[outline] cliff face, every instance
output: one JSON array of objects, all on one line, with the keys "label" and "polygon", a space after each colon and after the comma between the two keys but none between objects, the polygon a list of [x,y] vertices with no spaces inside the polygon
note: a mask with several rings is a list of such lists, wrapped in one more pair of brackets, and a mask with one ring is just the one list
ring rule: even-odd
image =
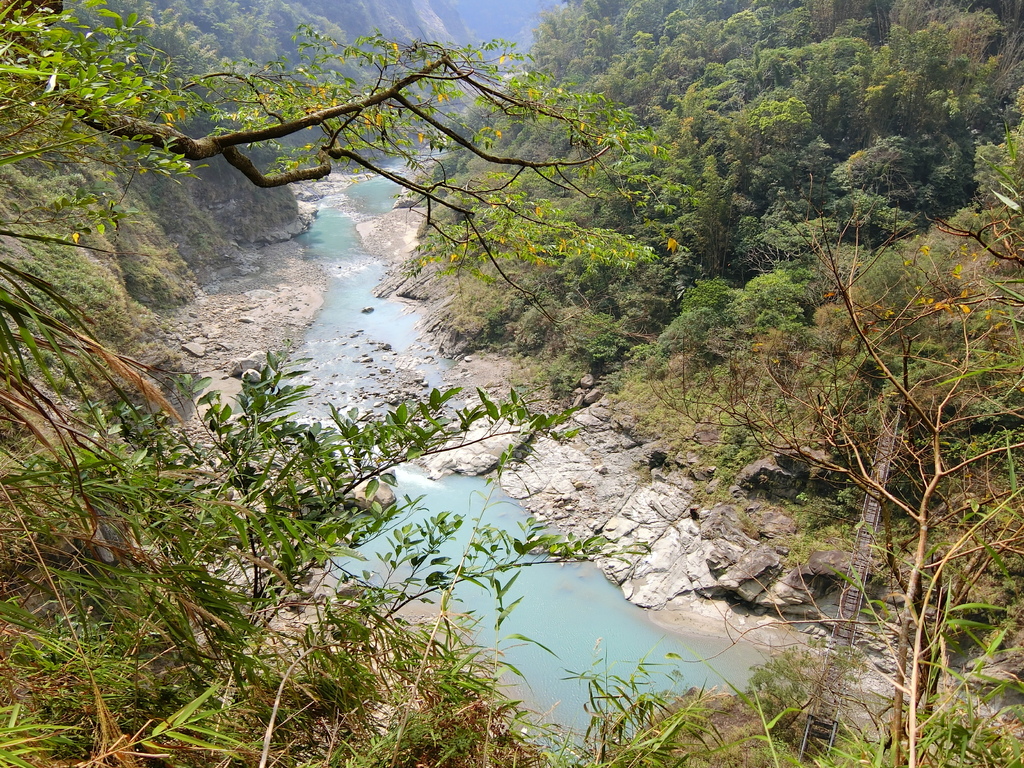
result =
[{"label": "cliff face", "polygon": [[219,158],[213,158],[207,166],[195,169],[196,177],[183,179],[148,179],[139,191],[147,203],[148,217],[159,227],[196,278],[202,283],[231,261],[238,249],[283,240],[301,232],[304,227],[298,216],[298,208],[292,191],[286,188],[258,189]]},{"label": "cliff face", "polygon": [[413,38],[463,43],[469,41],[470,34],[452,0],[385,0],[372,3],[373,10],[378,17],[374,25],[381,30],[394,30],[390,33],[406,39]]}]

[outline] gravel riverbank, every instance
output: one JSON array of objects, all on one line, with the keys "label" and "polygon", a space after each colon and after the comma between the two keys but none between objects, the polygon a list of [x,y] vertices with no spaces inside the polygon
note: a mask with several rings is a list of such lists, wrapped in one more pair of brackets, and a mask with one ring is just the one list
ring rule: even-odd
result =
[{"label": "gravel riverbank", "polygon": [[190,364],[190,370],[212,379],[212,387],[230,396],[240,391],[240,379],[230,376],[233,360],[270,350],[287,351],[299,342],[321,305],[327,285],[326,275],[319,266],[304,260],[301,248],[294,240],[263,247],[254,253],[249,274],[231,276],[201,290],[193,302],[178,312],[174,318],[177,339]]},{"label": "gravel riverbank", "polygon": [[298,186],[296,192],[299,208],[298,220],[277,243],[239,248],[213,279],[197,289],[194,300],[168,317],[172,330],[168,340],[179,346],[184,359],[183,370],[211,378],[211,387],[230,397],[240,391],[240,379],[232,374],[234,361],[256,355],[264,356],[268,350],[286,352],[298,346],[321,306],[329,282],[324,268],[305,257],[304,249],[293,237],[308,228],[315,217],[321,198],[344,191],[354,180],[351,176],[333,176],[326,180]]}]

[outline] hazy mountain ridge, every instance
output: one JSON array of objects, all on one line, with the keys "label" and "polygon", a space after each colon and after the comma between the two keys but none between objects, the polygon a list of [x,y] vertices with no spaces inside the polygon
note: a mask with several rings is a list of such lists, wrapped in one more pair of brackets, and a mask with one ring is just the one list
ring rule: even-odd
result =
[{"label": "hazy mountain ridge", "polygon": [[533,31],[539,23],[542,11],[554,8],[560,4],[555,0],[510,0],[506,2],[499,0],[456,0],[457,7],[475,43],[496,38],[501,38],[515,42],[523,47],[529,47],[533,39]]},{"label": "hazy mountain ridge", "polygon": [[453,0],[358,0],[341,4],[320,0],[309,2],[293,2],[289,4],[321,17],[339,26],[349,35],[354,37],[369,34],[375,30],[381,31],[385,36],[401,39],[417,39],[447,41],[462,43],[469,40],[470,34],[457,9]]}]

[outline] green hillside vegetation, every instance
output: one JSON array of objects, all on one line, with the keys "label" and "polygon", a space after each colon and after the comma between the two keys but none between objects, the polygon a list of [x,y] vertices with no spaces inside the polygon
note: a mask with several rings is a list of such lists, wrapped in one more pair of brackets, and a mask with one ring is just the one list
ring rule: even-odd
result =
[{"label": "green hillside vegetation", "polygon": [[[71,145],[68,152],[47,157],[34,149],[47,146],[51,127],[44,102],[37,103],[35,120],[23,120],[25,107],[15,92],[7,92],[4,112],[9,128],[1,138],[5,157],[0,165],[0,219],[4,224],[0,248],[5,260],[55,285],[85,314],[90,331],[113,348],[153,363],[174,364],[174,358],[156,342],[162,321],[153,312],[176,307],[192,298],[196,278],[205,279],[217,268],[235,243],[256,240],[260,234],[292,222],[297,209],[291,195],[278,191],[259,193],[248,184],[214,166],[195,167],[186,175],[167,176],[149,156],[131,164],[115,146],[89,140]],[[215,48],[194,46],[186,28],[168,23],[149,30],[166,46],[179,74],[215,66],[219,56]],[[55,243],[73,234],[90,249],[71,249]],[[101,16],[94,10],[85,16],[90,26],[98,26]],[[217,212],[231,198],[237,201],[230,214]]]},{"label": "green hillside vegetation", "polygon": [[[792,302],[789,322],[807,326],[815,309],[814,240],[848,238],[869,249],[925,232],[936,219],[948,219],[990,197],[995,178],[987,162],[999,160],[1006,127],[1020,123],[1019,89],[1022,85],[1020,10],[1016,3],[976,4],[901,2],[886,4],[772,2],[683,4],[659,2],[577,2],[545,16],[532,52],[539,67],[564,82],[604,94],[630,108],[640,123],[654,130],[657,152],[636,156],[628,172],[640,180],[626,186],[630,196],[573,202],[576,219],[626,232],[660,253],[658,262],[606,292],[612,275],[582,285],[574,275],[544,276],[534,290],[551,292],[551,304],[566,315],[570,335],[598,325],[620,341],[590,351],[591,339],[577,339],[568,351],[577,369],[590,363],[600,372],[619,365],[638,342],[653,342],[677,316],[683,293],[697,281],[718,278],[739,289],[753,278],[779,268],[779,278],[807,288],[806,297]],[[557,336],[526,328],[508,336],[530,353],[551,342],[548,357],[562,352]],[[493,326],[528,322],[529,310],[514,303],[491,314]],[[527,129],[517,129],[522,147],[534,140]],[[764,316],[753,324],[759,330],[772,321]],[[629,285],[644,286],[637,301]],[[572,377],[552,372],[557,384]]]}]

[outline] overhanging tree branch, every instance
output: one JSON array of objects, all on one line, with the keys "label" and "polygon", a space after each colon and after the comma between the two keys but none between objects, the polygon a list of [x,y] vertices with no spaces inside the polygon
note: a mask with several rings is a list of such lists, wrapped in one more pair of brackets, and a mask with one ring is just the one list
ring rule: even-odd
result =
[{"label": "overhanging tree branch", "polygon": [[[245,89],[245,97],[225,92],[221,98],[238,103],[258,104],[263,118],[274,120],[270,124],[193,137],[171,124],[132,115],[83,109],[82,122],[98,133],[166,151],[191,162],[222,156],[256,186],[271,187],[324,178],[332,171],[332,160],[343,160],[357,164],[466,217],[472,215],[472,206],[457,199],[464,196],[482,203],[486,191],[454,186],[446,178],[429,186],[410,175],[388,170],[359,151],[360,146],[415,161],[415,153],[403,138],[395,139],[388,130],[403,137],[417,130],[430,132],[431,144],[443,153],[451,149],[463,149],[492,165],[534,170],[550,182],[544,171],[556,172],[567,182],[566,170],[594,163],[611,149],[609,144],[587,151],[582,156],[539,160],[493,153],[457,116],[462,108],[440,109],[441,102],[474,95],[500,115],[526,115],[545,118],[568,128],[571,134],[586,136],[586,123],[575,107],[552,105],[539,98],[523,97],[512,84],[504,88],[496,68],[484,71],[439,45],[413,44],[392,61],[377,64],[380,73],[365,95],[342,94],[341,102],[318,108],[292,103],[290,109],[301,106],[302,115],[286,117],[284,108],[272,108],[267,101],[281,96],[278,78],[224,72],[198,79],[210,89],[216,81]],[[314,128],[322,129],[326,137],[310,159],[314,164],[270,173],[260,170],[243,149],[264,143],[283,140]],[[436,55],[403,73],[395,70],[414,64],[402,56],[414,56],[426,48]],[[294,83],[286,85],[291,92],[296,90]],[[575,150],[583,145],[572,139]]]}]

